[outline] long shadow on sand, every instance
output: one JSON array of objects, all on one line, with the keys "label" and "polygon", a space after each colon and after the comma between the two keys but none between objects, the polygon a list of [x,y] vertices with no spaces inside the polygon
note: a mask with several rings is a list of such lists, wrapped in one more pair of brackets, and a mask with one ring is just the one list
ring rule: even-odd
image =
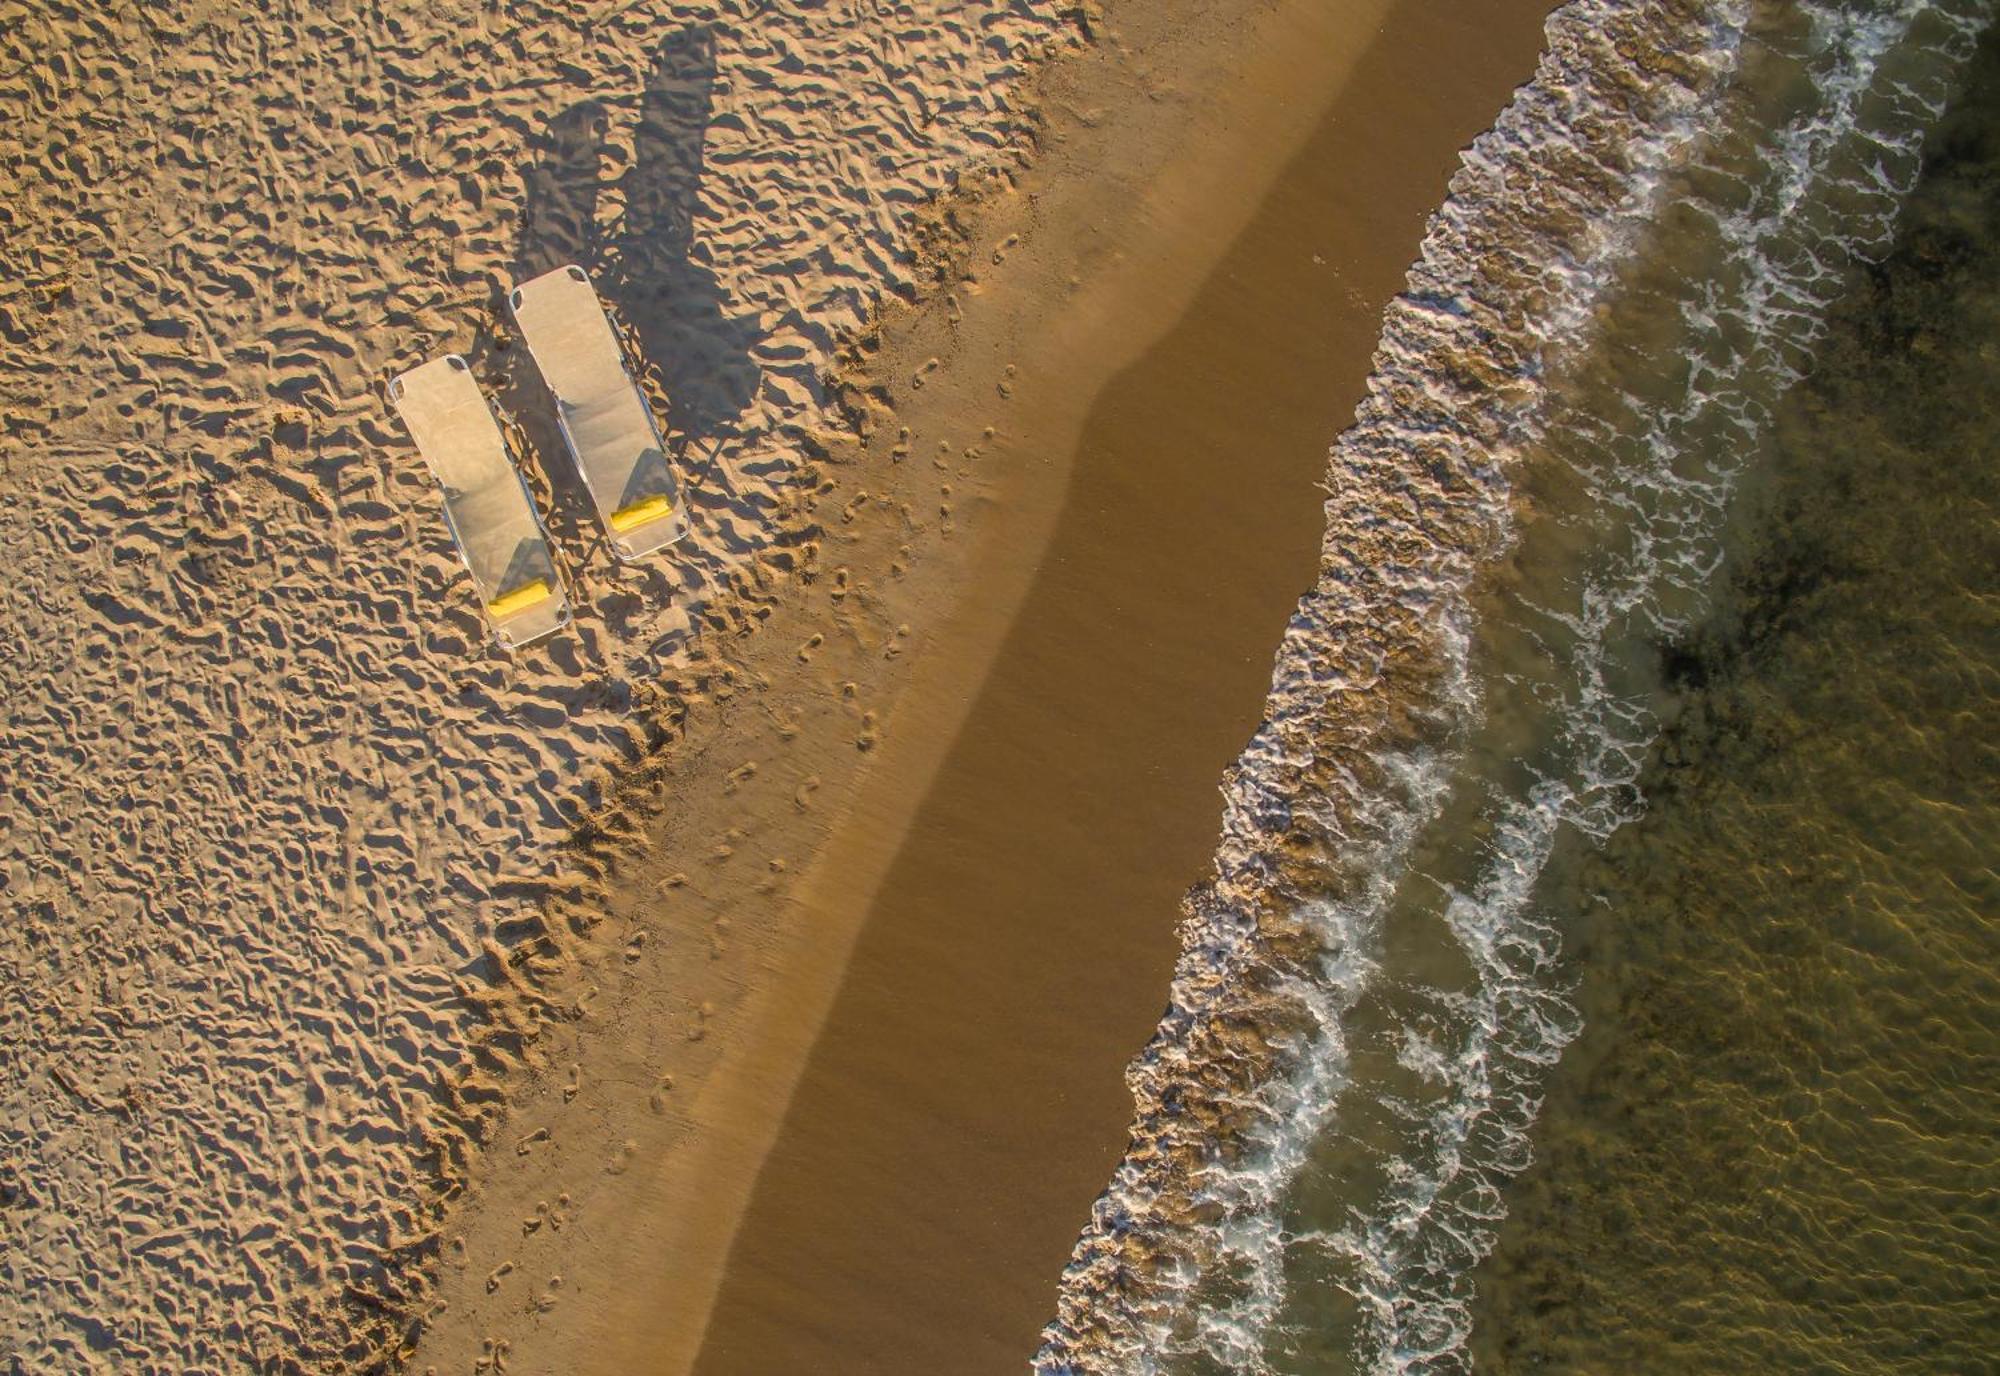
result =
[{"label": "long shadow on sand", "polygon": [[758,388],[759,369],[750,352],[762,334],[754,320],[726,315],[720,283],[693,255],[693,235],[716,72],[714,31],[698,24],[662,41],[640,95],[632,162],[615,184],[624,202],[621,217],[608,233],[600,233],[595,220],[604,185],[598,171],[608,125],[605,108],[593,99],[568,107],[547,121],[536,159],[522,170],[527,202],[515,262],[516,280],[524,280],[571,262],[584,266],[636,333],[648,363],[658,370],[672,409],[667,423],[680,437],[707,440],[730,434]]}]

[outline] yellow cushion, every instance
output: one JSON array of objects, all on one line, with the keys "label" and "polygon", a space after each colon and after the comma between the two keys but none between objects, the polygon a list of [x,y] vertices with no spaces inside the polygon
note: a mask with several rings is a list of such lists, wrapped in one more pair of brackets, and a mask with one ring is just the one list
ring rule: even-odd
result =
[{"label": "yellow cushion", "polygon": [[487,604],[487,612],[497,621],[545,601],[553,594],[546,580],[537,579],[501,595]]},{"label": "yellow cushion", "polygon": [[643,499],[613,513],[610,518],[610,525],[614,532],[622,533],[650,521],[670,515],[672,511],[671,502],[664,496],[656,495]]}]

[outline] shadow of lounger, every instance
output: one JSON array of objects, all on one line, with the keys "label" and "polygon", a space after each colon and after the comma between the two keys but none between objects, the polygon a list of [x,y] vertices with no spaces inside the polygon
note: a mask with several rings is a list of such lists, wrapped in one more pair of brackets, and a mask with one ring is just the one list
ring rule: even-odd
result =
[{"label": "shadow of lounger", "polygon": [[450,354],[394,378],[388,394],[443,492],[446,519],[463,563],[471,575],[496,641],[505,649],[521,648],[554,632],[571,619],[567,599],[525,480],[510,460],[499,424],[463,357]]}]

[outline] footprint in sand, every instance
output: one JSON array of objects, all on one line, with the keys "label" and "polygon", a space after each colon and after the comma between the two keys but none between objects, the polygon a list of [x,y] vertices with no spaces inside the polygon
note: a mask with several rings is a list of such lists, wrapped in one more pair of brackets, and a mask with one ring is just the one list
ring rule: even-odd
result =
[{"label": "footprint in sand", "polygon": [[559,1292],[564,1282],[560,1274],[551,1276],[546,1289],[537,1299],[535,1306],[538,1312],[546,1313],[554,1308],[559,1298]]},{"label": "footprint in sand", "polygon": [[570,1068],[570,1078],[563,1088],[562,1095],[565,1104],[572,1102],[580,1092],[581,1087],[580,1076],[580,1065],[572,1064]]},{"label": "footprint in sand", "polygon": [[794,798],[795,807],[802,811],[811,809],[811,797],[821,786],[818,776],[808,776],[795,791]]},{"label": "footprint in sand", "polygon": [[877,715],[872,711],[866,711],[862,717],[862,729],[856,739],[857,749],[865,752],[873,749],[879,740],[879,732],[877,728]]},{"label": "footprint in sand", "polygon": [[523,1137],[516,1144],[517,1155],[524,1156],[529,1155],[532,1148],[536,1143],[552,1140],[552,1134],[548,1128],[542,1127],[537,1129]]},{"label": "footprint in sand", "polygon": [[667,1109],[669,1097],[675,1086],[675,1081],[673,1075],[661,1075],[649,1097],[649,1106],[654,1113],[663,1114]]},{"label": "footprint in sand", "polygon": [[489,1294],[496,1292],[499,1288],[503,1279],[515,1269],[515,1264],[512,1260],[503,1262],[490,1273],[486,1279],[486,1289]]},{"label": "footprint in sand", "polygon": [[627,1138],[614,1151],[608,1159],[605,1166],[606,1174],[621,1175],[629,1169],[638,1149],[637,1141]]},{"label": "footprint in sand", "polygon": [[818,649],[824,642],[824,634],[816,633],[807,639],[797,652],[797,657],[800,663],[809,663]]},{"label": "footprint in sand", "polygon": [[992,251],[991,260],[995,265],[1002,264],[1010,251],[1018,244],[1020,235],[1016,234],[1011,234]]}]

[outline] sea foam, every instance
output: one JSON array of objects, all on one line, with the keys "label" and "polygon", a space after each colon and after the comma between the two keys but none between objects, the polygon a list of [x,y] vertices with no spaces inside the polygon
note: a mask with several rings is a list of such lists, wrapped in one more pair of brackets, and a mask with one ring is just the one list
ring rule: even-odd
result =
[{"label": "sea foam", "polygon": [[[1630,661],[1700,604],[1730,494],[1778,395],[1807,367],[1823,314],[1854,261],[1884,250],[1932,122],[1986,12],[1980,5],[1802,5],[1767,14],[1744,2],[1647,4],[1578,0],[1553,14],[1537,75],[1465,157],[1386,323],[1366,401],[1331,452],[1321,573],[1283,637],[1263,726],[1228,775],[1216,880],[1189,897],[1168,1013],[1127,1074],[1138,1107],[1127,1153],[1078,1242],[1035,1365],[1043,1372],[1167,1371],[1189,1360],[1264,1372],[1273,1352],[1325,1346],[1300,1285],[1336,1286],[1348,1299],[1354,1364],[1380,1372],[1462,1370],[1474,1265],[1490,1250],[1507,1180],[1527,1164],[1543,1075],[1580,1027],[1560,973],[1561,933],[1537,910],[1536,883],[1560,836],[1603,837],[1642,807],[1634,781],[1657,724]],[[1482,837],[1468,878],[1438,885],[1427,906],[1455,950],[1457,979],[1428,984],[1389,938],[1407,915],[1410,859],[1441,827],[1469,825]],[[1292,1193],[1350,1114],[1395,1127],[1379,1187],[1358,1191],[1331,1220],[1296,1205]],[[1505,567],[1541,547],[1520,533],[1524,470],[1557,470],[1565,533],[1542,571]],[[1396,1046],[1394,1085],[1357,1071],[1355,1009],[1383,1001],[1367,1036]],[[1496,635],[1531,646],[1537,667],[1520,670],[1490,649]]]}]

